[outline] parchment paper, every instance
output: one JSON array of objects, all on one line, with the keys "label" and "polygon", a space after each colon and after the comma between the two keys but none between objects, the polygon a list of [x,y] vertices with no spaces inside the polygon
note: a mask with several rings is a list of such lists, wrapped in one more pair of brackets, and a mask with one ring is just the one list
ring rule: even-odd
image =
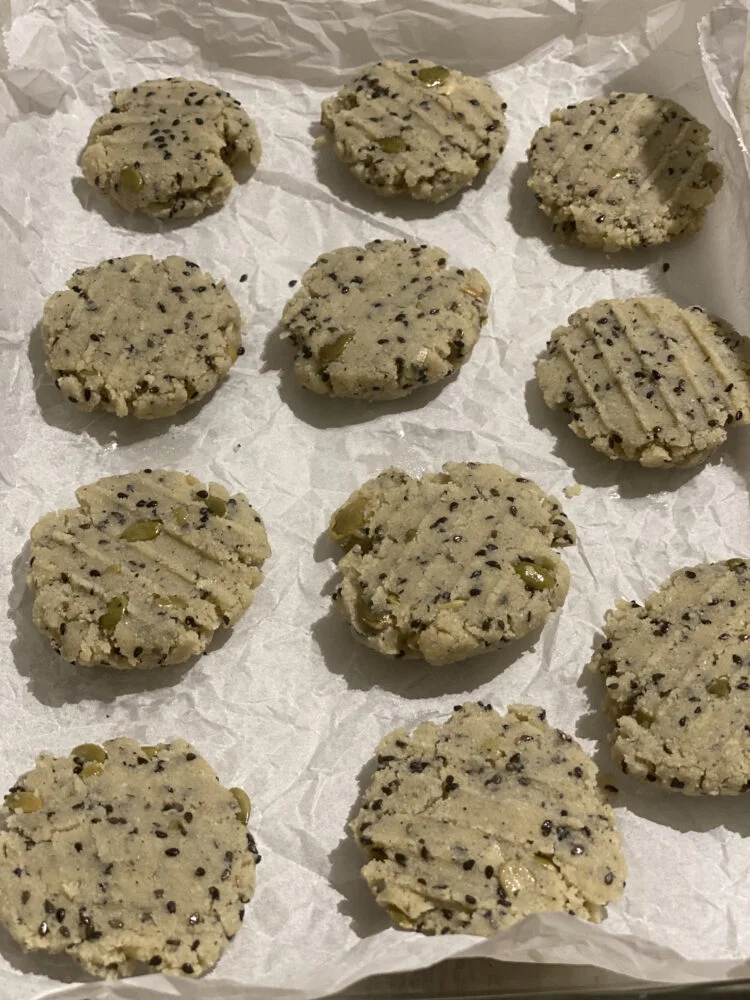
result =
[{"label": "parchment paper", "polygon": [[[494,940],[426,938],[393,930],[357,875],[361,857],[344,830],[379,738],[393,727],[443,715],[462,699],[543,703],[553,723],[570,731],[610,770],[600,684],[584,670],[605,611],[617,597],[642,598],[679,565],[750,552],[748,436],[738,432],[706,466],[689,472],[650,472],[599,457],[545,410],[532,380],[533,364],[553,327],[577,308],[602,297],[661,292],[686,305],[697,302],[748,329],[750,194],[738,140],[714,107],[702,70],[696,27],[711,5],[705,0],[527,0],[463,3],[378,0],[184,0],[13,0],[5,10],[0,90],[1,278],[0,389],[5,414],[0,452],[0,586],[8,608],[0,624],[0,787],[8,787],[42,749],[64,753],[77,743],[128,734],[149,743],[183,734],[210,759],[226,784],[244,785],[253,797],[252,826],[263,854],[256,893],[242,931],[217,969],[201,982],[151,976],[114,985],[84,983],[72,963],[23,953],[4,933],[0,938],[0,1000],[42,998],[181,998],[315,997],[371,974],[420,967],[453,955],[481,955],[519,961],[593,964],[626,975],[677,983],[750,974],[750,822],[746,800],[707,801],[669,795],[618,778],[617,815],[630,870],[626,895],[600,927],[559,915],[533,918]],[[580,533],[566,606],[535,640],[446,670],[387,660],[354,645],[343,622],[329,612],[334,549],[322,537],[330,512],[364,479],[392,463],[416,473],[450,460],[498,461],[557,493],[577,480],[583,492],[565,504]],[[274,551],[255,604],[234,630],[193,666],[134,676],[72,668],[59,660],[33,628],[25,586],[28,530],[43,511],[72,504],[76,485],[145,466],[179,468],[244,491],[264,515]],[[275,330],[289,287],[322,250],[375,238],[413,236],[447,249],[452,261],[482,268],[493,288],[490,321],[459,378],[398,404],[354,405],[303,395],[290,378],[290,354]],[[77,413],[44,375],[37,325],[44,300],[78,267],[132,252],[184,254],[227,281],[246,317],[246,353],[214,397],[173,420],[140,424]],[[553,108],[611,88],[651,91],[679,100],[710,126],[727,179],[700,235],[663,248],[611,257],[557,247],[525,184],[525,148]],[[370,59],[423,55],[489,78],[509,103],[510,142],[500,163],[483,184],[441,207],[379,200],[353,181],[328,148],[313,152],[320,100]],[[265,148],[261,166],[220,211],[186,226],[125,216],[86,186],[75,163],[93,119],[108,107],[109,88],[177,73],[214,81],[231,91],[257,120]],[[725,21],[703,24],[707,62],[723,63],[708,51]],[[711,78],[715,97],[727,81],[718,73]]]}]

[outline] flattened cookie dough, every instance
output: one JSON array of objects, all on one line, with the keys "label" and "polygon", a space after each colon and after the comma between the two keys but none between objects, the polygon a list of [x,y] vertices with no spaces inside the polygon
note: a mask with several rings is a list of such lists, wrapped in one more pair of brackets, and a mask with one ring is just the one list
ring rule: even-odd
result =
[{"label": "flattened cookie dough", "polygon": [[684,310],[668,299],[653,297],[600,301],[571,315],[567,326],[557,328],[550,339],[546,356],[537,362],[536,374],[546,405],[567,412],[571,429],[596,449],[613,459],[633,460],[650,467],[692,466],[706,459],[726,439],[728,426],[750,418],[750,342],[740,337],[728,324],[707,314],[699,306]]},{"label": "flattened cookie dough", "polygon": [[709,130],[675,102],[646,94],[612,93],[608,97],[596,98],[552,112],[550,124],[537,130],[528,151],[531,174],[528,182],[541,208],[553,221],[553,231],[561,241],[613,252],[625,248],[666,243],[681,234],[699,230],[706,211],[722,184],[722,168],[710,159]]},{"label": "flattened cookie dough", "polygon": [[590,664],[605,677],[608,710],[616,722],[611,747],[624,772],[690,794],[735,794],[750,789],[750,560],[735,558],[678,570],[641,605],[620,600],[606,616],[604,628],[606,638]]},{"label": "flattened cookie dough", "polygon": [[596,765],[569,736],[547,724],[545,711],[535,706],[513,705],[504,717],[480,702],[458,706],[443,725],[425,721],[411,733],[401,728],[387,735],[378,748],[378,767],[351,828],[369,859],[361,871],[377,901],[400,927],[429,934],[462,933],[491,936],[533,913],[553,911],[573,914],[598,923],[605,914],[605,906],[620,899],[625,883],[626,869],[612,811],[598,787]]},{"label": "flattened cookie dough", "polygon": [[250,605],[263,577],[260,567],[271,552],[261,518],[242,494],[231,495],[219,484],[204,485],[194,477],[163,470],[146,471],[105,478],[76,490],[79,507],[46,514],[31,530],[31,566],[27,582],[34,593],[33,620],[65,660],[82,666],[106,665],[120,669],[147,668],[179,663],[203,651],[217,629],[233,625]]},{"label": "flattened cookie dough", "polygon": [[125,737],[103,743],[78,745],[66,758],[41,753],[33,770],[21,777],[4,800],[8,814],[0,834],[0,922],[25,949],[68,954],[93,976],[112,979],[133,974],[141,962],[145,971],[197,976],[214,966],[240,928],[245,908],[255,889],[255,866],[261,860],[247,825],[250,803],[244,790],[223,788],[211,766],[183,739],[149,748]]},{"label": "flattened cookie dough", "polygon": [[358,179],[385,197],[407,194],[414,198],[440,202],[472,183],[479,173],[491,169],[503,151],[507,138],[504,102],[488,83],[425,60],[413,59],[407,63],[387,59],[363,70],[352,82],[322,103],[322,123],[333,135],[337,154]]},{"label": "flattened cookie dough", "polygon": [[301,286],[283,310],[284,334],[295,347],[295,372],[298,383],[316,393],[370,400],[394,399],[452,375],[469,358],[486,318],[490,289],[479,270],[448,268],[446,251],[406,241],[375,241],[363,247],[344,247],[322,255],[303,276]]},{"label": "flattened cookie dough", "polygon": [[57,292],[45,304],[41,328],[46,356],[46,367],[59,389],[82,410],[105,409],[121,417],[157,418],[173,415],[191,402],[196,402],[214,388],[244,350],[241,344],[241,319],[238,307],[222,281],[217,282],[193,262],[174,255],[159,261],[145,254],[106,260],[96,266],[77,270],[67,282],[68,290]]},{"label": "flattened cookie dough", "polygon": [[441,473],[428,473],[417,479],[396,468],[387,470],[357,489],[331,519],[329,536],[347,551],[337,565],[344,579],[334,594],[335,602],[362,643],[384,654],[422,658],[432,665],[446,664],[497,648],[500,644],[534,631],[564,602],[569,586],[569,570],[554,550],[575,543],[575,530],[555,499],[544,494],[535,484],[494,464],[446,463]]},{"label": "flattened cookie dough", "polygon": [[127,212],[139,211],[161,218],[192,218],[224,203],[234,185],[233,169],[256,165],[260,162],[261,146],[255,126],[241,106],[227,91],[203,82],[176,77],[147,81],[110,93],[112,109],[97,119],[91,130],[81,160],[84,178]]}]

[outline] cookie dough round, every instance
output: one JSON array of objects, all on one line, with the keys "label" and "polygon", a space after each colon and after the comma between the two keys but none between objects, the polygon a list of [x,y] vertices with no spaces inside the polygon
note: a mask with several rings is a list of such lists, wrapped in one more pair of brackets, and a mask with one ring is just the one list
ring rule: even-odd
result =
[{"label": "cookie dough round", "polygon": [[77,270],[67,282],[68,290],[55,293],[45,304],[41,328],[47,360],[46,367],[59,389],[82,410],[104,409],[121,417],[156,418],[170,416],[209,393],[244,352],[241,342],[241,319],[238,307],[222,281],[217,282],[193,262],[174,255],[159,261],[146,254],[106,260],[98,265]]},{"label": "cookie dough round", "polygon": [[137,85],[110,92],[111,110],[97,119],[91,130],[81,160],[84,177],[117,205],[129,212],[140,211],[159,218],[193,218],[224,203],[234,185],[233,170],[258,165],[261,154],[260,141],[254,124],[240,105],[228,92],[204,82],[175,77],[167,79],[147,80]]},{"label": "cookie dough round", "polygon": [[536,630],[564,602],[569,586],[569,571],[554,549],[575,544],[575,530],[555,499],[544,494],[535,484],[494,464],[446,463],[441,473],[430,473],[417,480],[399,469],[390,469],[364,484],[332,516],[329,536],[348,551],[338,562],[343,581],[334,594],[335,603],[350,623],[355,635],[366,645],[386,655],[422,658],[433,666],[456,662]]},{"label": "cookie dough round", "polygon": [[85,666],[104,665],[122,669],[148,668],[180,663],[204,651],[217,629],[233,625],[250,605],[263,577],[260,567],[271,552],[261,519],[242,494],[231,495],[219,484],[204,486],[197,478],[172,471],[146,470],[131,474],[105,478],[75,491],[79,506],[44,515],[31,530],[31,565],[27,582],[34,593],[33,618],[38,628],[50,638],[55,649],[69,662]]},{"label": "cookie dough round", "polygon": [[672,101],[646,94],[612,93],[608,97],[596,98],[552,112],[550,124],[537,130],[528,151],[531,174],[528,182],[543,212],[553,219],[553,230],[561,241],[613,252],[625,248],[666,243],[681,234],[695,232],[701,227],[706,210],[722,185],[722,168],[710,159],[709,129],[694,119],[684,108]]},{"label": "cookie dough round", "polygon": [[216,963],[238,931],[255,886],[255,868],[260,859],[252,835],[247,832],[249,800],[244,790],[223,788],[211,766],[183,739],[148,748],[129,738],[118,738],[99,745],[85,744],[73,749],[68,757],[38,756],[35,769],[22,776],[4,799],[8,814],[0,834],[0,922],[25,949],[68,954],[93,976],[112,979],[133,974],[141,962],[148,971],[198,976]]},{"label": "cookie dough round", "polygon": [[727,324],[696,306],[685,310],[666,298],[653,297],[600,301],[569,316],[568,326],[556,328],[550,339],[546,355],[536,363],[536,376],[546,405],[567,412],[571,430],[609,458],[637,461],[648,467],[692,466],[704,460],[726,439],[728,426],[750,418],[750,341],[744,340]]},{"label": "cookie dough round", "polygon": [[457,706],[446,723],[424,722],[411,733],[401,728],[386,736],[378,748],[378,766],[351,829],[370,859],[361,870],[377,901],[400,927],[429,934],[461,933],[491,936],[535,912],[567,912],[597,923],[605,916],[605,906],[621,898],[627,872],[612,810],[597,786],[597,766],[569,736],[547,724],[545,710],[529,705],[512,705],[504,717],[482,702]]},{"label": "cookie dough round", "polygon": [[284,308],[282,336],[295,346],[295,372],[298,383],[317,393],[371,400],[386,400],[405,396],[420,386],[431,384],[455,373],[469,358],[486,318],[490,289],[480,271],[449,268],[445,251],[406,241],[374,241],[363,247],[344,247],[322,255],[303,276],[301,286]]},{"label": "cookie dough round", "polygon": [[612,738],[613,753],[625,773],[690,794],[733,794],[750,790],[750,560],[737,558],[678,570],[641,605],[621,600],[605,617],[605,639],[590,664],[605,677],[608,710],[616,722]]},{"label": "cookie dough round", "polygon": [[427,60],[413,59],[408,62],[384,60],[363,70],[352,82],[322,104],[322,123],[333,135],[337,154],[358,179],[386,198],[408,193],[412,198],[441,202],[472,183],[479,173],[491,169],[503,151],[507,138],[504,102],[489,84]]}]

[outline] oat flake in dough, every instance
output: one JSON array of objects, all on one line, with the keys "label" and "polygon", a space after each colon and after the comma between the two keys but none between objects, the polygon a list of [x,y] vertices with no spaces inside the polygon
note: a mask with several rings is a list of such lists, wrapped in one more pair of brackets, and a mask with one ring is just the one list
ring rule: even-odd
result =
[{"label": "oat flake in dough", "polygon": [[432,665],[448,664],[487,651],[536,629],[564,602],[569,586],[569,571],[554,549],[574,544],[576,532],[555,499],[544,494],[534,483],[493,464],[445,463],[442,473],[428,473],[417,479],[396,468],[387,470],[357,489],[331,519],[330,536],[347,550],[337,566],[344,579],[334,594],[335,602],[362,643],[386,655],[422,658]]},{"label": "oat flake in dough", "polygon": [[241,319],[238,307],[222,281],[217,282],[193,262],[174,255],[158,261],[146,254],[110,259],[92,267],[77,270],[67,282],[69,289],[55,293],[45,304],[41,328],[46,356],[46,367],[59,389],[82,410],[104,409],[121,417],[156,418],[170,416],[211,392],[244,351],[241,342]]},{"label": "oat flake in dough", "polygon": [[733,794],[750,790],[750,562],[741,558],[680,569],[641,604],[621,601],[607,614],[604,627],[605,639],[590,664],[605,677],[608,710],[616,722],[612,742],[614,756],[627,774],[690,794]]},{"label": "oat flake in dough", "polygon": [[363,247],[344,247],[325,254],[303,275],[301,286],[283,310],[284,336],[295,346],[295,372],[298,383],[314,392],[370,400],[394,399],[453,374],[469,358],[486,318],[490,290],[484,277],[475,269],[448,268],[445,251],[406,241],[375,241]]},{"label": "oat flake in dough", "polygon": [[550,124],[536,131],[528,152],[531,173],[528,182],[542,210],[553,219],[553,230],[561,241],[612,251],[644,245],[661,244],[701,228],[706,209],[722,185],[722,167],[710,160],[709,130],[675,102],[646,94],[612,93],[607,97],[593,99],[553,111]]},{"label": "oat flake in dough", "polygon": [[378,748],[378,767],[351,828],[369,859],[362,872],[376,899],[399,926],[429,934],[462,933],[491,936],[533,913],[553,911],[573,914],[594,922],[603,919],[605,906],[621,898],[626,870],[612,811],[598,787],[596,766],[570,737],[549,725],[543,709],[526,705],[512,705],[504,717],[480,702],[456,707],[446,723],[423,722],[411,733],[401,728],[387,735]]},{"label": "oat flake in dough", "polygon": [[234,185],[233,169],[258,165],[261,154],[260,141],[254,124],[240,105],[227,91],[203,82],[176,77],[146,81],[110,93],[111,110],[97,119],[91,130],[81,160],[84,178],[127,212],[139,211],[161,218],[192,218],[224,203]]},{"label": "oat flake in dough", "polygon": [[145,971],[197,976],[213,966],[240,929],[245,905],[254,893],[256,863],[261,859],[246,827],[249,802],[243,790],[222,788],[214,771],[184,739],[148,748],[126,737],[77,747],[66,758],[40,754],[34,769],[20,778],[4,801],[8,814],[0,834],[0,922],[25,949],[68,954],[94,977],[113,978],[132,975],[143,962]]},{"label": "oat flake in dough", "polygon": [[336,94],[322,103],[322,123],[333,135],[336,152],[355,176],[378,194],[388,197],[402,194],[439,203],[473,182],[479,173],[491,169],[503,151],[507,137],[504,102],[488,83],[425,60],[413,59],[408,62],[385,60],[369,67]]},{"label": "oat flake in dough", "polygon": [[571,315],[566,326],[554,330],[545,356],[537,362],[536,374],[546,405],[567,412],[572,430],[596,449],[614,459],[634,460],[651,467],[690,466],[706,459],[727,437],[726,427],[750,418],[750,344],[723,321],[708,315],[699,307],[684,309],[664,297],[600,301]]},{"label": "oat flake in dough", "polygon": [[261,519],[242,494],[231,496],[220,484],[203,485],[197,478],[170,471],[148,471],[106,478],[76,490],[79,507],[47,514],[32,528],[29,585],[34,593],[33,620],[67,661],[85,666],[106,665],[122,669],[147,668],[179,663],[202,652],[217,629],[233,625],[253,601],[253,593],[263,580],[260,568],[271,552]]}]

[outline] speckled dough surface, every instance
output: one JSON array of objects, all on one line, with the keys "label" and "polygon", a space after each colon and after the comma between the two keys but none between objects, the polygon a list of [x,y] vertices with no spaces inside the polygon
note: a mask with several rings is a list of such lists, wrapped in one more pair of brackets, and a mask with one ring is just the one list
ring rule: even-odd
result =
[{"label": "speckled dough surface", "polygon": [[66,660],[85,666],[101,664],[123,669],[152,667],[180,663],[203,651],[218,628],[233,625],[252,602],[254,590],[264,579],[259,567],[271,553],[261,519],[242,494],[231,496],[220,484],[203,485],[197,478],[170,471],[147,471],[102,479],[75,491],[79,507],[46,514],[31,531],[31,565],[28,582],[34,593],[33,621]]},{"label": "speckled dough surface", "polygon": [[699,565],[677,571],[641,605],[622,601],[606,615],[604,630],[606,638],[591,663],[606,679],[607,706],[614,719],[613,752],[625,773],[691,794],[730,794],[750,790],[750,562],[740,557],[723,562]]},{"label": "speckled dough surface", "polygon": [[415,59],[405,62],[385,60],[367,68],[322,105],[322,122],[333,135],[337,154],[358,179],[385,197],[407,194],[414,198],[440,202],[472,183],[479,173],[490,169],[502,153],[507,137],[504,102],[488,83],[425,60]]},{"label": "speckled dough surface", "polygon": [[566,411],[573,431],[612,459],[638,460],[644,466],[691,466],[707,458],[727,437],[726,427],[750,417],[750,341],[744,340],[727,324],[696,307],[684,310],[668,299],[653,297],[602,301],[573,313],[566,326],[554,330],[545,356],[537,362],[536,375],[547,406]]},{"label": "speckled dough surface", "polygon": [[216,282],[195,263],[174,255],[159,261],[145,254],[107,260],[96,266],[77,270],[67,283],[68,290],[57,292],[45,304],[41,329],[47,359],[46,366],[62,393],[84,410],[105,409],[118,415],[148,418],[169,416],[206,395],[229,370],[243,350],[241,343],[241,319],[238,307],[223,282]]},{"label": "speckled dough surface", "polygon": [[233,169],[258,165],[262,149],[255,126],[238,102],[226,91],[206,83],[177,77],[144,81],[135,86],[113,91],[110,95],[112,110],[97,119],[92,128],[81,161],[84,178],[127,212],[141,211],[160,218],[196,217],[225,202],[234,184]]},{"label": "speckled dough surface", "polygon": [[197,976],[214,965],[239,930],[247,901],[253,896],[258,856],[253,838],[246,830],[249,801],[244,791],[224,788],[213,770],[184,739],[147,748],[128,738],[117,738],[100,746],[89,744],[76,747],[67,758],[40,754],[35,769],[21,777],[4,801],[9,814],[0,833],[0,922],[25,949],[68,954],[96,977],[114,978],[133,974],[142,962],[148,971]]},{"label": "speckled dough surface", "polygon": [[378,748],[378,767],[351,828],[370,859],[361,871],[379,903],[399,926],[429,934],[462,933],[490,936],[533,913],[554,911],[574,914],[592,922],[602,920],[605,906],[621,898],[626,870],[612,811],[598,787],[596,766],[570,737],[547,724],[542,708],[515,704],[504,717],[482,703],[459,705],[445,724],[422,723],[411,734],[402,728],[387,735]]},{"label": "speckled dough surface", "polygon": [[491,649],[535,630],[564,602],[569,586],[569,571],[554,549],[575,543],[575,530],[557,502],[528,480],[493,464],[446,463],[441,473],[424,474],[419,480],[397,469],[388,469],[353,493],[331,519],[330,536],[348,550],[338,563],[343,580],[334,598],[359,640],[383,654],[421,658],[434,665],[454,662]]},{"label": "speckled dough surface", "polygon": [[490,289],[479,270],[448,268],[445,251],[413,243],[377,240],[363,247],[344,247],[325,254],[303,275],[301,287],[283,309],[284,335],[295,346],[295,376],[301,385],[316,392],[370,400],[391,399],[406,395],[419,386],[437,382],[455,372],[469,357],[486,318]]},{"label": "speckled dough surface", "polygon": [[537,130],[528,152],[531,174],[528,182],[542,210],[552,219],[558,239],[612,252],[624,248],[665,243],[682,233],[696,232],[722,183],[721,167],[710,160],[709,130],[675,102],[646,94],[614,93],[553,111],[550,124]]}]

